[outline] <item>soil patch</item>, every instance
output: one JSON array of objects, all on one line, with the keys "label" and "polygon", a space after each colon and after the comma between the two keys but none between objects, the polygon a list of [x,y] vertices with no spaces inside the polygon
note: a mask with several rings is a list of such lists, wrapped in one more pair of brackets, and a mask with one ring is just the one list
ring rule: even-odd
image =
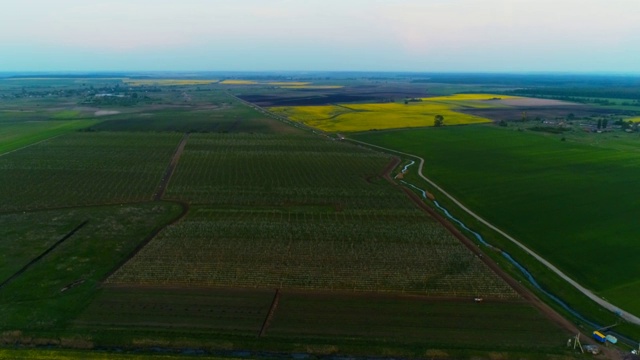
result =
[{"label": "soil patch", "polygon": [[559,106],[582,106],[581,104],[563,101],[550,99],[532,98],[514,98],[510,99],[504,99],[491,101],[497,104],[507,105],[509,106],[528,107],[536,107]]},{"label": "soil patch", "polygon": [[487,109],[471,108],[458,109],[460,112],[485,118],[496,121],[517,121],[522,120],[524,114],[528,120],[533,120],[537,118],[544,119],[566,118],[569,114],[573,114],[577,118],[601,115],[603,114],[620,113],[613,109],[595,108],[583,105],[572,105],[570,106],[527,106],[507,108],[491,108]]},{"label": "soil patch", "polygon": [[120,114],[120,111],[108,110],[99,110],[94,113],[95,116],[103,116]]}]

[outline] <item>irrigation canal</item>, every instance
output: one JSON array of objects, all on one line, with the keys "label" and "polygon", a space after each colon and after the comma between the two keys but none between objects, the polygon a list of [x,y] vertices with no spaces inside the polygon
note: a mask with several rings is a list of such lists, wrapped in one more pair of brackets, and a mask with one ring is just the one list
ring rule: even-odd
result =
[{"label": "irrigation canal", "polygon": [[[510,254],[504,251],[500,250],[501,255],[518,269],[525,277],[529,283],[558,305],[581,321],[595,329],[599,329],[605,327],[588,319],[570,306],[561,299],[541,286],[527,269],[513,258]],[[452,215],[446,208],[442,206],[435,200],[433,200],[434,205],[445,214],[445,216],[465,230],[470,233],[483,245],[492,249],[497,249],[485,240],[480,234],[472,230],[461,221]],[[633,347],[638,347],[639,343],[621,334],[611,331],[606,331]],[[400,180],[400,182],[420,192],[425,201],[430,200],[425,190],[403,180]],[[415,164],[415,161],[411,161],[410,163],[404,166],[402,172],[406,172],[409,167]]]}]

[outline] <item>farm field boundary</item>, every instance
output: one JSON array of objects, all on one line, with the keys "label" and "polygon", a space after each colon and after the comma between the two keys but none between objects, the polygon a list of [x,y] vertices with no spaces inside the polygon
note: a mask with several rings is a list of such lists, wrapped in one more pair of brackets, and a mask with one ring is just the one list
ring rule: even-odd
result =
[{"label": "farm field boundary", "polygon": [[188,133],[183,136],[183,137],[178,146],[175,153],[172,158],[166,170],[158,187],[158,189],[154,195],[154,200],[158,201],[162,199],[165,193],[166,189],[178,163],[181,156],[183,152],[189,137]]},{"label": "farm field boundary", "polygon": [[390,152],[412,157],[419,160],[418,175],[424,180],[443,194],[469,215],[504,237],[532,256],[549,269],[566,281],[583,294],[603,307],[612,312],[620,312],[620,316],[627,321],[636,325],[640,325],[640,318],[630,313],[621,311],[619,307],[595,295],[593,292],[579,284],[552,264],[517,240],[482,218],[464,205],[434,182],[425,176],[422,171],[425,162],[423,158],[416,155],[402,152],[353,139],[347,140],[380,149]]},{"label": "farm field boundary", "polygon": [[46,250],[35,258],[30,261],[23,267],[10,277],[1,283],[0,284],[0,290],[7,284],[22,274],[30,267],[34,264],[52,251],[61,244],[72,236],[79,230],[86,225],[89,221],[84,221],[70,232],[56,242]]}]

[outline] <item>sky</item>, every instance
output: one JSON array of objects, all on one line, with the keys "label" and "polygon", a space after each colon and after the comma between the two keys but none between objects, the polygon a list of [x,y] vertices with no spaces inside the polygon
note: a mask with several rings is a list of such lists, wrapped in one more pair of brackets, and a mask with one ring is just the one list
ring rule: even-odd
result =
[{"label": "sky", "polygon": [[431,72],[593,72],[640,73],[640,1],[636,0],[223,0],[22,0],[3,2],[0,13],[0,72],[25,71],[405,71]]}]

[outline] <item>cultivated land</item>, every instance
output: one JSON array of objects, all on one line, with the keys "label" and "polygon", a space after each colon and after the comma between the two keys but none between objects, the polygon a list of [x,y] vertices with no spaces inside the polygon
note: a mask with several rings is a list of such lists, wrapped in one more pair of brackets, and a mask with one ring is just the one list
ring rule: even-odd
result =
[{"label": "cultivated land", "polygon": [[4,183],[0,191],[0,212],[84,205],[108,204],[145,201],[151,200],[161,179],[163,173],[181,137],[177,133],[147,134],[141,139],[139,134],[99,132],[75,132],[62,137],[57,137],[0,157],[0,182]]},{"label": "cultivated land", "polygon": [[462,125],[491,122],[489,119],[463,113],[463,109],[480,109],[509,107],[509,101],[520,99],[515,97],[487,94],[463,94],[459,95],[412,99],[401,103],[391,102],[383,103],[343,104],[316,106],[275,107],[268,109],[276,114],[287,117],[291,120],[328,132],[348,132],[397,128],[433,126],[435,116],[440,115],[444,117],[447,125]]},{"label": "cultivated land", "polygon": [[[238,350],[305,353],[468,358],[546,358],[546,352],[571,357],[563,349],[570,326],[551,323],[528,292],[508,286],[491,268],[497,269],[472,246],[464,245],[418,206],[387,175],[401,160],[385,154],[313,134],[277,121],[268,113],[247,106],[235,97],[316,102],[337,98],[374,102],[392,94],[425,99],[423,85],[406,82],[230,79],[218,75],[219,84],[208,79],[143,79],[135,85],[122,78],[10,80],[0,86],[0,96],[11,96],[9,103],[64,118],[86,118],[87,126],[1,156],[3,190],[0,215],[3,255],[0,271],[6,282],[0,286],[0,309],[9,315],[0,322],[1,343],[71,347],[197,349],[227,356]],[[488,94],[480,97],[429,97],[440,106],[458,109],[508,106]],[[54,102],[48,94],[54,85],[65,101]],[[47,353],[17,352],[18,356],[54,356]],[[36,95],[20,95],[28,82]],[[58,354],[72,358],[79,353],[63,352]],[[432,89],[453,89],[448,86],[432,85]],[[472,302],[479,295],[484,303]]]}]

